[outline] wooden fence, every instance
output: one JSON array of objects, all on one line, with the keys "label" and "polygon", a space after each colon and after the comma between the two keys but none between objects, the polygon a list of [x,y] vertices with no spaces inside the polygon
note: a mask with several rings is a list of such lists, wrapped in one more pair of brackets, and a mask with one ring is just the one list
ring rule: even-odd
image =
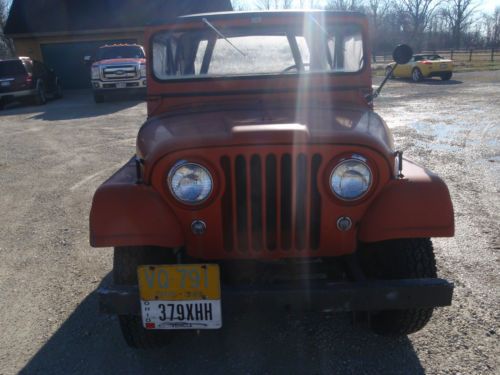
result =
[{"label": "wooden fence", "polygon": [[[420,53],[427,54],[437,54],[445,58],[448,58],[457,62],[491,62],[500,61],[500,50],[496,49],[464,49],[456,50],[453,49],[449,50],[425,51]],[[375,52],[373,55],[373,62],[380,63],[384,63],[392,61],[392,50],[391,52],[377,53]]]}]

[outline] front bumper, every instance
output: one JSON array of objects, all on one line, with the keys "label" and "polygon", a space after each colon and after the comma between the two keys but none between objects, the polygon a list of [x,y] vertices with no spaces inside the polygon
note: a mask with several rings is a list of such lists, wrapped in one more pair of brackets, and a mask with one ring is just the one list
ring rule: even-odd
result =
[{"label": "front bumper", "polygon": [[96,80],[92,80],[92,87],[95,92],[103,92],[119,91],[121,92],[131,90],[141,90],[145,91],[147,86],[147,82],[146,78],[141,78],[136,80],[108,81]]},{"label": "front bumper", "polygon": [[[282,285],[257,285],[222,288],[222,301],[223,311],[239,305],[249,303],[253,306],[264,306],[268,308],[272,306],[283,305],[295,308],[305,308],[320,311],[370,311],[438,307],[451,305],[454,284],[442,279],[406,279],[404,280],[393,280],[358,282],[311,282],[306,284]],[[137,286],[111,286],[98,289],[99,306],[101,313],[127,315],[140,315],[140,307],[139,294]]]}]

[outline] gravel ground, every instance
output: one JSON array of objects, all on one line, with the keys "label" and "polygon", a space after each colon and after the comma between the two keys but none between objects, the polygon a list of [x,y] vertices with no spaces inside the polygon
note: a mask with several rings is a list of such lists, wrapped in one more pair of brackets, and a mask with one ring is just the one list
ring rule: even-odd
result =
[{"label": "gravel ground", "polygon": [[372,374],[491,374],[500,372],[499,260],[500,166],[500,121],[498,115],[500,99],[500,72],[455,74],[455,79],[446,83],[436,81],[414,84],[404,81],[391,81],[376,104],[379,112],[393,129],[397,146],[407,156],[436,171],[448,184],[455,207],[456,237],[434,241],[440,275],[456,283],[454,306],[438,310],[426,329],[403,339],[381,338],[358,326],[352,328],[348,314],[329,316],[311,313],[289,313],[284,316],[276,312],[248,311],[236,317],[225,318],[225,330],[198,336],[194,334],[176,337],[169,349],[146,352],[129,350],[123,342],[114,318],[98,315],[95,291],[99,284],[109,282],[112,249],[91,249],[88,244],[88,214],[93,193],[100,183],[130,157],[134,149],[135,135],[146,114],[145,104],[136,101],[114,102],[96,106],[88,93],[69,93],[65,99],[51,102],[46,107],[11,107],[0,114],[0,374],[69,374],[150,373],[157,371],[176,373],[213,373]]}]

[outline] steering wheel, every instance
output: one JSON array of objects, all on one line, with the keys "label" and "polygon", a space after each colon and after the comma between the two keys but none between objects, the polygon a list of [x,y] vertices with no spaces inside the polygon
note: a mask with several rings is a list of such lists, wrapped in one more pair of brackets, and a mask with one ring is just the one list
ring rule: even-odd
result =
[{"label": "steering wheel", "polygon": [[[294,69],[296,69],[298,71],[299,69],[297,64],[294,64],[290,66],[281,71],[280,73],[285,73]],[[311,64],[307,63],[303,63],[304,68],[305,66],[309,66]]]}]

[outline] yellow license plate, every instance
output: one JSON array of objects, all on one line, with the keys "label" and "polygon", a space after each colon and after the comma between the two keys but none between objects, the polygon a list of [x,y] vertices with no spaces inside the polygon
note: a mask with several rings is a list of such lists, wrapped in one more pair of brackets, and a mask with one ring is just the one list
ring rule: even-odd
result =
[{"label": "yellow license plate", "polygon": [[213,300],[220,299],[220,285],[219,266],[215,264],[187,264],[185,265],[165,265],[143,266],[138,266],[138,275],[140,295],[141,300],[166,300],[170,301],[187,300]]},{"label": "yellow license plate", "polygon": [[138,278],[143,325],[147,329],[216,329],[222,327],[221,307],[220,274],[218,264],[179,264],[177,265],[146,265],[138,267]]}]

